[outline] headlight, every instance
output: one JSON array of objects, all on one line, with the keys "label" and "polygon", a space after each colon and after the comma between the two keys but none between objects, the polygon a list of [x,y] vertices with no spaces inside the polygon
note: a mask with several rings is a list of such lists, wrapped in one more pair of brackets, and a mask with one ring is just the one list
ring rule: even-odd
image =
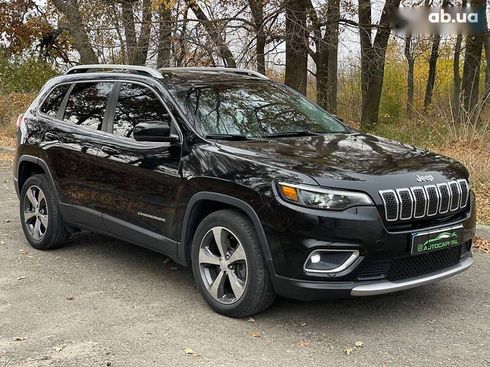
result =
[{"label": "headlight", "polygon": [[369,196],[363,193],[350,191],[337,190],[321,188],[313,186],[291,184],[280,182],[278,185],[281,196],[286,200],[302,206],[324,209],[337,210],[344,210],[350,207],[366,205],[374,205]]}]

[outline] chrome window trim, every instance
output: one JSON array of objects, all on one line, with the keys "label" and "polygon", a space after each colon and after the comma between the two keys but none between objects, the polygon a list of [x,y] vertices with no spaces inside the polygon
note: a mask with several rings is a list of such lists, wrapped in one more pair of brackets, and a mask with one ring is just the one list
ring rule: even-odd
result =
[{"label": "chrome window trim", "polygon": [[[451,201],[452,197],[451,191],[448,185],[448,183],[439,183],[441,184],[437,184],[437,186],[441,200],[440,201],[439,210],[439,214],[444,214],[449,212],[449,209],[451,205]],[[447,188],[448,192],[448,205],[446,210],[444,211],[442,211],[442,192],[440,191],[440,187],[441,187],[444,186]]]},{"label": "chrome window trim", "polygon": [[426,214],[428,216],[434,216],[438,214],[439,213],[439,209],[440,197],[439,192],[436,186],[437,185],[425,185],[424,188],[425,191],[426,189],[428,199],[428,203],[430,201],[430,197],[427,188],[432,188],[432,186],[435,190],[437,199],[436,205],[435,212],[432,214],[429,213],[430,205],[427,205],[427,209]]},{"label": "chrome window trim", "polygon": [[[306,259],[303,266],[303,271],[310,273],[322,273],[326,274],[337,273],[342,271],[348,268],[358,258],[360,254],[358,250],[338,249],[318,249],[313,251],[312,251]],[[351,256],[346,260],[343,264],[336,268],[328,270],[319,270],[307,269],[306,265],[311,257],[318,252],[352,252]]]},{"label": "chrome window trim", "polygon": [[[426,213],[428,210],[428,204],[429,198],[428,200],[428,195],[425,190],[424,187],[420,186],[414,186],[416,187],[411,187],[412,194],[414,199],[414,202],[413,217],[417,219],[425,217]],[[422,215],[421,216],[417,216],[416,214],[418,201],[416,199],[415,190],[421,190],[424,196],[424,210]]]},{"label": "chrome window trim", "polygon": [[[400,204],[399,219],[402,220],[409,220],[411,219],[413,215],[414,203],[414,198],[412,197],[411,190],[407,188],[399,188],[395,190],[398,196]],[[410,213],[408,217],[402,217],[403,209],[403,200],[400,194],[400,193],[404,192],[408,192],[410,199]]]},{"label": "chrome window trim", "polygon": [[[49,95],[56,87],[61,85],[68,84],[74,85],[78,83],[91,83],[104,82],[121,83],[125,82],[137,84],[149,88],[157,97],[163,105],[168,112],[171,117],[173,125],[174,125],[179,136],[177,143],[182,143],[184,139],[183,138],[183,134],[180,127],[177,122],[172,112],[159,93],[155,88],[143,82],[124,78],[114,79],[109,78],[107,79],[99,79],[95,78],[91,79],[63,81],[52,86],[46,93],[41,100],[39,105],[41,106]],[[96,130],[92,129],[82,126],[71,123],[62,119],[61,120],[43,113],[38,109],[37,113],[44,118],[48,118],[62,124],[69,124],[69,126],[75,126],[86,131],[93,131],[105,133],[101,130]],[[105,132],[109,134],[114,137],[124,139],[132,139],[130,138],[126,138],[115,135],[111,132]],[[71,91],[67,91],[68,97]]]},{"label": "chrome window trim", "polygon": [[[385,217],[387,221],[392,222],[397,221],[399,217],[400,206],[400,202],[396,192],[394,190],[390,189],[388,190],[380,190],[379,193],[381,197],[384,204]],[[394,219],[389,219],[387,213],[387,204],[385,199],[383,195],[385,193],[391,193],[394,195],[395,199],[397,202],[397,207],[396,218]]]}]

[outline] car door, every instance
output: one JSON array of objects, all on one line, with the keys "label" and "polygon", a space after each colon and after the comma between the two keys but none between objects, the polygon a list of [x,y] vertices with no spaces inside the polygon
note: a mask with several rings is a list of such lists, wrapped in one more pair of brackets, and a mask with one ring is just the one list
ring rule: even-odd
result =
[{"label": "car door", "polygon": [[113,117],[109,124],[108,131],[112,133],[112,137],[102,142],[100,156],[103,160],[100,183],[105,191],[103,206],[103,217],[107,230],[112,234],[133,242],[161,251],[170,255],[175,254],[177,237],[174,216],[178,191],[182,179],[179,173],[179,166],[181,154],[181,142],[146,142],[136,141],[133,136],[134,127],[139,123],[168,120],[175,134],[178,129],[157,91],[146,85],[129,81],[119,83],[116,87],[118,91],[113,110]]},{"label": "car door", "polygon": [[58,193],[61,209],[66,220],[71,222],[96,228],[103,227],[99,205],[101,192],[98,185],[100,172],[98,155],[101,147],[101,136],[102,126],[109,116],[107,107],[115,82],[103,82],[83,81],[61,85],[53,90],[53,97],[57,97],[65,91],[65,96],[59,110],[55,113],[50,105],[54,103],[50,98],[51,94],[40,108],[39,117],[47,126],[41,143],[42,153],[40,157],[47,163]]}]

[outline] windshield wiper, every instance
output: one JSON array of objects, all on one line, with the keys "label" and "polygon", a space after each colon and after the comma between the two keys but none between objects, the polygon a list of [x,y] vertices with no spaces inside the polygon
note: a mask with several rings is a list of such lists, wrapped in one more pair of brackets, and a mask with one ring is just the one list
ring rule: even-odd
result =
[{"label": "windshield wiper", "polygon": [[300,136],[312,136],[323,135],[321,134],[323,133],[306,130],[301,130],[303,131],[298,131],[280,132],[264,135],[269,138],[280,137]]},{"label": "windshield wiper", "polygon": [[236,141],[243,140],[248,140],[250,139],[246,136],[241,134],[210,134],[206,135],[206,138],[211,139],[233,140],[238,140]]}]

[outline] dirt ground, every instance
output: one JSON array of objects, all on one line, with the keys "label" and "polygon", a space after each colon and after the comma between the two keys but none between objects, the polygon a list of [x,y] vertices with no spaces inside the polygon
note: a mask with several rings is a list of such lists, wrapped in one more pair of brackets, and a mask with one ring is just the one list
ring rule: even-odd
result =
[{"label": "dirt ground", "polygon": [[176,265],[163,256],[101,235],[79,234],[64,249],[48,252],[36,251],[29,247],[21,231],[18,216],[18,201],[13,188],[10,164],[3,162],[0,174],[0,367],[57,366],[61,367],[108,366],[174,366],[199,365],[222,366],[463,366],[490,366],[490,255],[475,253],[476,263],[469,271],[438,283],[392,295],[310,303],[278,299],[271,309],[249,320],[234,320],[212,313],[195,288],[190,270]]}]

